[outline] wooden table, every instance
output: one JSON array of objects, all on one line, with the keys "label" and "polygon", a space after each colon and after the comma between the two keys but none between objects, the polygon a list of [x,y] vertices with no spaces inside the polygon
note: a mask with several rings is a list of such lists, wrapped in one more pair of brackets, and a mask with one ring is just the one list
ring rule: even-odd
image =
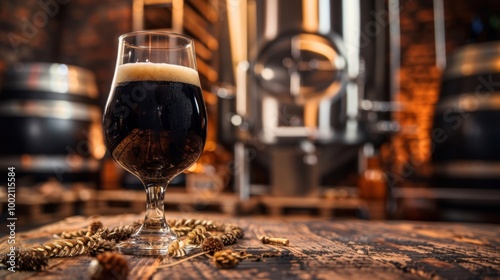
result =
[{"label": "wooden table", "polygon": [[[197,216],[193,214],[168,213],[167,218],[202,218],[234,223],[245,229],[245,237],[235,245],[229,246],[236,250],[244,249],[249,253],[258,254],[271,251],[283,251],[280,257],[265,258],[260,262],[243,261],[236,268],[223,270],[215,267],[209,258],[201,256],[173,267],[155,272],[153,268],[162,262],[161,258],[126,256],[131,269],[128,279],[500,279],[500,225],[414,222],[396,221],[331,220],[290,218],[284,219],[264,217],[230,217],[217,215]],[[7,270],[0,270],[0,279],[90,279],[87,270],[92,257],[88,256],[51,259],[45,271],[39,272],[22,271],[13,273]],[[83,228],[90,223],[90,218],[73,217],[32,231],[16,233],[16,243],[25,246],[42,243],[53,239],[52,234],[63,230]],[[136,215],[122,215],[97,218],[109,227],[131,223],[141,217]],[[290,240],[290,246],[274,246],[261,244],[257,237],[265,234],[269,236],[284,237]],[[0,251],[4,253],[8,249],[5,236],[1,241]],[[164,258],[163,263],[173,262],[172,258]]]}]

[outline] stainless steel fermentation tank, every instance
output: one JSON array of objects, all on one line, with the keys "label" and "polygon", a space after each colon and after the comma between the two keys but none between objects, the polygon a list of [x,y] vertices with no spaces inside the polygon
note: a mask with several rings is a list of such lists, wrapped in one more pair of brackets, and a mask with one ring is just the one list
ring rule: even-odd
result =
[{"label": "stainless steel fermentation tank", "polygon": [[221,44],[222,57],[221,86],[216,91],[219,97],[219,141],[234,146],[235,160],[235,187],[242,199],[248,198],[253,191],[251,186],[254,175],[250,170],[253,164],[261,164],[269,171],[267,192],[277,196],[315,196],[321,193],[321,178],[326,174],[357,158],[361,146],[371,139],[374,130],[385,130],[387,116],[379,112],[385,110],[388,99],[384,85],[385,62],[384,37],[388,15],[384,7],[384,1],[327,0],[226,0],[227,39],[230,45]]}]

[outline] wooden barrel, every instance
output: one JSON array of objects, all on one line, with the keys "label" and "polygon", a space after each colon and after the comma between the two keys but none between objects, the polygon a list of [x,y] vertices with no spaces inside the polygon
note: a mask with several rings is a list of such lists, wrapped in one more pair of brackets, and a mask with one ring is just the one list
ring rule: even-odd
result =
[{"label": "wooden barrel", "polygon": [[432,162],[434,176],[439,186],[463,187],[500,188],[500,42],[489,42],[485,43],[468,45],[456,51],[449,59],[449,63],[443,74],[439,100],[436,106],[433,127],[431,131],[432,147]]},{"label": "wooden barrel", "polygon": [[101,121],[101,111],[97,103],[98,94],[94,74],[88,70],[74,66],[62,64],[38,63],[23,63],[12,65],[5,73],[0,94],[0,129],[2,133],[0,149],[0,166],[4,168],[12,166],[16,168],[17,173],[28,176],[31,182],[44,181],[53,177],[64,183],[67,182],[96,180],[94,175],[98,173],[100,166],[100,159],[104,156],[105,148],[103,141]]}]

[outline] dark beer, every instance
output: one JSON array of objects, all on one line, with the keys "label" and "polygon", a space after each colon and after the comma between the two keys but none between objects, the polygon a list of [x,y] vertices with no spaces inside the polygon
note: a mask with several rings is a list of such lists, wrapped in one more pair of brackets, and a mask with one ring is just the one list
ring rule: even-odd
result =
[{"label": "dark beer", "polygon": [[189,68],[167,64],[137,63],[120,65],[116,76],[114,93],[107,105],[107,109],[104,115],[104,128],[106,136],[106,144],[113,158],[126,169],[143,180],[152,179],[170,179],[187,168],[197,160],[203,150],[206,137],[206,128],[207,118],[197,72]]}]

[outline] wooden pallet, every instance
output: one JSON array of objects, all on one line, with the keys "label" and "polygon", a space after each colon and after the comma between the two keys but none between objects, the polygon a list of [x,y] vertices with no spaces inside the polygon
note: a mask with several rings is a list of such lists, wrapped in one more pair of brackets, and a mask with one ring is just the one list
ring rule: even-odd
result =
[{"label": "wooden pallet", "polygon": [[[93,203],[94,191],[87,189],[78,191],[66,189],[59,192],[57,196],[48,196],[29,188],[20,188],[16,193],[15,210],[14,215],[17,219],[17,223],[21,225],[40,224],[52,222],[63,219],[70,216],[79,215],[88,215],[88,209],[94,208]],[[0,195],[0,202],[1,200],[0,209],[7,210],[7,203],[6,205],[7,198],[5,192]]]},{"label": "wooden pallet", "polygon": [[[287,197],[255,196],[246,201],[241,201],[236,194],[222,193],[199,192],[195,193],[176,190],[168,190],[165,196],[164,202],[167,210],[179,212],[212,212],[235,216],[245,214],[260,214],[264,213],[273,216],[282,216],[296,214],[325,217],[335,217],[338,210],[350,210],[357,213],[368,213],[366,202],[356,198],[346,198],[336,199],[316,197]],[[146,203],[146,195],[144,190],[85,190],[86,198],[82,199],[81,193],[65,189],[57,199],[49,198],[35,192],[24,192],[17,196],[16,205],[17,210],[16,216],[25,223],[45,223],[65,218],[76,214],[85,215],[108,215],[140,213],[145,211]],[[1,201],[7,201],[2,196]]]},{"label": "wooden pallet", "polygon": [[[205,194],[201,193],[193,193],[181,191],[167,191],[164,202],[167,209],[185,212],[215,212],[233,215],[248,214],[263,209],[271,215],[276,216],[309,211],[309,214],[316,215],[323,217],[330,217],[335,216],[335,210],[352,210],[353,212],[366,213],[368,208],[365,202],[357,198],[350,198],[334,199],[315,197],[286,197],[256,196],[246,201],[241,201],[236,194],[222,193]],[[140,190],[103,190],[96,193],[96,214],[111,214],[140,213],[145,210],[146,198],[144,191]],[[296,211],[289,211],[291,209]]]},{"label": "wooden pallet", "polygon": [[[235,194],[223,193],[193,193],[182,191],[176,191],[168,190],[165,195],[164,203],[166,208],[183,212],[192,212],[209,210],[219,212],[230,215],[238,215],[250,211],[257,206],[255,198],[243,204]],[[96,200],[96,214],[112,214],[135,213],[139,213],[144,211],[146,206],[146,193],[142,190],[102,190],[96,192],[95,200]]]}]

